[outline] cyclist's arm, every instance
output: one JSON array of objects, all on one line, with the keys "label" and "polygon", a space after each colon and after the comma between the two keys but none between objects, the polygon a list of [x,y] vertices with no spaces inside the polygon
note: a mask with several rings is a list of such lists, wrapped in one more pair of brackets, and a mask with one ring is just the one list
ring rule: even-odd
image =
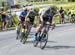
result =
[{"label": "cyclist's arm", "polygon": [[19,21],[21,21],[21,17],[23,12],[22,12],[17,16]]},{"label": "cyclist's arm", "polygon": [[52,22],[53,23],[55,23],[55,20],[57,16],[60,16],[59,12],[57,10],[53,17]]},{"label": "cyclist's arm", "polygon": [[43,15],[45,14],[41,14],[40,17],[40,19],[43,23]]},{"label": "cyclist's arm", "polygon": [[29,17],[30,12],[28,12],[25,18],[25,21],[29,21],[28,15]]},{"label": "cyclist's arm", "polygon": [[56,23],[55,22],[56,17],[54,16],[53,15],[52,23]]}]

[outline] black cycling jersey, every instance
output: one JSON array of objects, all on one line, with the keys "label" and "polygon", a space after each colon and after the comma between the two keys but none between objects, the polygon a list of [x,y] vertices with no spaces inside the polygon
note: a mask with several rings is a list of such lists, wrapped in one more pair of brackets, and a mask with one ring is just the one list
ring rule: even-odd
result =
[{"label": "black cycling jersey", "polygon": [[55,11],[51,9],[48,10],[47,9],[43,15],[43,20],[46,21],[50,21],[48,22],[52,23],[52,19],[55,14]]},{"label": "black cycling jersey", "polygon": [[36,14],[34,11],[30,11],[27,16],[30,20],[31,23],[33,24]]},{"label": "black cycling jersey", "polygon": [[30,11],[27,17],[31,20],[30,21],[34,20],[35,16],[35,12],[34,11]]}]

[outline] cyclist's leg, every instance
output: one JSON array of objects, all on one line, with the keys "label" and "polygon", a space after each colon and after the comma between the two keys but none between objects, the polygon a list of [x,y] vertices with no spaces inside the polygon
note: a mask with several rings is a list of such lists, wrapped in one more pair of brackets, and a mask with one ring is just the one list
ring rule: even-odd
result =
[{"label": "cyclist's leg", "polygon": [[49,23],[47,26],[46,24],[47,32],[48,32],[50,27]]},{"label": "cyclist's leg", "polygon": [[32,26],[31,22],[30,21],[26,23],[27,31],[28,29],[28,35],[30,33]]},{"label": "cyclist's leg", "polygon": [[34,22],[34,18],[33,21],[31,17],[30,19],[29,26],[29,33],[31,30],[32,26]]},{"label": "cyclist's leg", "polygon": [[29,21],[28,20],[29,24],[28,22],[29,31],[31,31],[32,26],[34,23],[34,21],[35,17],[28,17]]},{"label": "cyclist's leg", "polygon": [[[19,28],[20,26],[19,31],[20,34],[22,31],[22,27],[24,30],[25,26],[24,23],[25,25],[25,18],[24,17],[20,17]],[[20,38],[22,38],[21,35]]]},{"label": "cyclist's leg", "polygon": [[36,34],[38,34],[38,32],[40,32],[42,28],[43,24],[39,24],[38,28],[37,26]]},{"label": "cyclist's leg", "polygon": [[20,30],[22,25],[22,21],[19,21],[18,25],[17,25],[16,29],[20,34]]},{"label": "cyclist's leg", "polygon": [[23,21],[19,21],[18,26],[17,24],[16,31],[17,35],[16,39],[21,38],[20,34],[21,32],[22,23],[21,22]]},{"label": "cyclist's leg", "polygon": [[37,38],[38,33],[41,31],[41,30],[43,26],[43,22],[42,24],[41,22],[37,28],[36,32],[34,36],[34,41],[37,41],[38,36]]}]

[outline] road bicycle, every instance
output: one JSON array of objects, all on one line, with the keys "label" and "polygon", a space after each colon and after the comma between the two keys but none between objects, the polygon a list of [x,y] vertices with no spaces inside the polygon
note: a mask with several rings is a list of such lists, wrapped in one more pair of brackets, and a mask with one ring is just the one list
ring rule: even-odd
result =
[{"label": "road bicycle", "polygon": [[15,29],[17,29],[17,35],[16,39],[19,39],[19,36],[21,40],[19,41],[24,43],[22,44],[25,44],[27,40],[29,34],[29,30],[27,26],[25,24],[21,26],[19,26]]},{"label": "road bicycle", "polygon": [[34,47],[37,47],[38,43],[40,43],[40,48],[43,49],[44,49],[47,43],[48,39],[48,32],[49,28],[47,27],[51,24],[48,22],[46,22],[43,27],[41,31],[38,33],[37,37],[37,41],[34,41],[33,45],[34,43]]}]

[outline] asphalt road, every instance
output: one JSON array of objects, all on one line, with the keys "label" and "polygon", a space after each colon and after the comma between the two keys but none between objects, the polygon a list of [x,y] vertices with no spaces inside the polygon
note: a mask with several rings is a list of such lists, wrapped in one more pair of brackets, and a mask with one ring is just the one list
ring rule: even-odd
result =
[{"label": "asphalt road", "polygon": [[50,29],[49,34],[48,42],[45,49],[43,50],[40,49],[38,45],[38,47],[34,47],[33,44],[33,35],[36,29],[37,28],[33,28],[30,35],[29,36],[28,40],[26,44],[22,44],[19,40],[16,40],[16,34],[15,30],[8,31],[2,32],[0,32],[0,55],[75,55],[75,24],[61,24],[63,25],[60,24],[55,26],[57,27],[53,30],[51,30]]}]

